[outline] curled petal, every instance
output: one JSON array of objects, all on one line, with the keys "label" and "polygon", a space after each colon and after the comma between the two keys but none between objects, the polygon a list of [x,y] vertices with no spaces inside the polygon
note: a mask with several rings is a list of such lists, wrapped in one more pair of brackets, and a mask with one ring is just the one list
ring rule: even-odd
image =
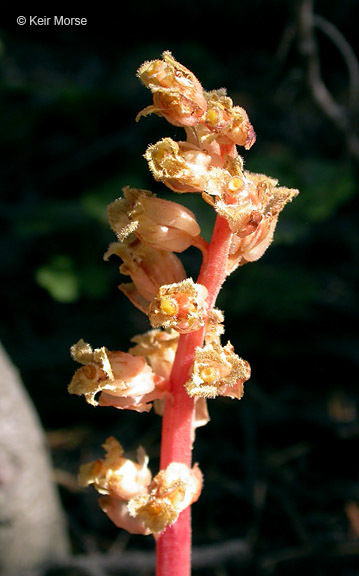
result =
[{"label": "curled petal", "polygon": [[177,519],[180,513],[198,499],[202,488],[202,475],[197,464],[190,470],[185,464],[172,462],[166,469],[160,472],[154,477],[147,494],[138,496],[130,500],[128,504],[128,508],[130,515],[137,519],[142,520],[144,524],[152,533],[156,534],[160,533],[168,526],[174,523]]},{"label": "curled petal", "polygon": [[206,301],[208,293],[206,288],[200,284],[195,284],[191,277],[178,283],[162,286],[149,309],[149,317],[152,327],[156,328],[161,326],[165,328],[172,328],[181,333],[186,333],[195,331],[204,325],[206,313]]}]

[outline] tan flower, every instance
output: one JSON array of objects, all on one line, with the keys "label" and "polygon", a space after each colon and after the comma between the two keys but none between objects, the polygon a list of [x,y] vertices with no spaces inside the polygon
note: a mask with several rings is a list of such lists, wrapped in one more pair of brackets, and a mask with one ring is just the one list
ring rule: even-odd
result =
[{"label": "tan flower", "polygon": [[211,156],[202,150],[185,142],[176,142],[170,138],[164,138],[155,144],[148,147],[145,157],[148,162],[150,169],[155,179],[162,182],[172,190],[179,193],[194,192],[200,192],[206,189],[206,185],[208,178],[208,171],[213,160]]},{"label": "tan flower", "polygon": [[186,278],[186,273],[180,260],[174,253],[162,250],[158,250],[150,246],[145,245],[135,238],[133,242],[116,243],[112,243],[105,254],[103,259],[108,260],[111,255],[118,255],[123,261],[120,267],[120,273],[130,276],[133,282],[132,284],[121,284],[119,287],[130,299],[133,304],[142,311],[147,314],[149,305],[157,293],[161,285],[180,281]]},{"label": "tan flower", "polygon": [[181,333],[186,333],[195,331],[204,326],[204,322],[206,314],[206,299],[208,294],[206,288],[200,284],[195,284],[191,278],[187,278],[181,282],[162,286],[149,308],[149,319],[153,328],[161,327],[168,328],[172,328]]},{"label": "tan flower", "polygon": [[165,470],[161,471],[154,477],[147,494],[140,495],[130,500],[128,504],[128,508],[130,515],[137,519],[142,520],[144,524],[152,533],[156,534],[160,533],[168,526],[174,523],[182,511],[196,501],[199,497],[202,487],[202,475],[197,464],[190,470],[185,464],[172,462]]},{"label": "tan flower", "polygon": [[206,345],[203,348],[197,347],[195,352],[194,361],[191,378],[186,382],[185,386],[189,395],[195,397],[215,398],[217,395],[240,399],[243,394],[243,383],[250,378],[250,368],[249,363],[236,355],[230,342],[224,347],[215,342]]},{"label": "tan flower", "polygon": [[127,531],[131,534],[149,535],[151,532],[140,518],[135,518],[130,515],[126,501],[109,496],[105,496],[99,499],[99,505],[109,518],[117,527]]},{"label": "tan flower", "polygon": [[176,353],[179,335],[175,330],[169,329],[165,330],[157,329],[148,331],[144,334],[134,336],[131,340],[136,345],[128,350],[132,355],[145,357],[155,373],[167,380],[169,379],[172,366]]},{"label": "tan flower", "polygon": [[123,191],[125,196],[108,205],[108,217],[111,226],[121,243],[133,232],[143,243],[156,249],[174,252],[182,252],[195,242],[200,233],[200,229],[193,212],[178,203],[158,198],[148,191],[126,187]]},{"label": "tan flower", "polygon": [[143,116],[153,113],[165,117],[167,121],[176,126],[192,126],[196,124],[203,115],[206,109],[206,100],[204,96],[202,86],[193,73],[175,60],[169,51],[165,51],[162,55],[163,60],[157,60],[146,62],[138,69],[138,76],[145,86],[151,89],[153,96],[153,104],[140,112],[137,116],[136,120]]},{"label": "tan flower", "polygon": [[[76,371],[68,388],[70,394],[84,395],[87,402],[95,407],[99,404],[105,406],[111,406],[121,409],[130,409],[138,412],[149,411],[155,399],[163,398],[166,393],[166,382],[162,377],[154,373],[143,357],[136,357],[120,351],[116,352],[109,351],[104,347],[93,350],[90,345],[81,340],[71,348],[71,353],[74,360],[85,365]],[[95,397],[99,394],[98,401]]]},{"label": "tan flower", "polygon": [[[252,262],[258,260],[264,253],[272,241],[279,214],[286,204],[298,195],[298,190],[284,187],[277,187],[278,181],[262,174],[254,174],[246,171],[245,174],[246,181],[252,190],[252,204],[255,209],[253,212],[249,212],[251,219],[243,228],[234,229],[236,233],[232,238],[227,271],[229,273],[238,267],[248,262]],[[253,214],[257,214],[261,217],[253,221]],[[254,225],[251,231],[251,221]]]},{"label": "tan flower", "polygon": [[128,500],[146,492],[151,482],[152,476],[148,466],[148,458],[142,446],[137,450],[137,463],[123,456],[124,451],[120,443],[113,437],[109,437],[103,445],[106,454],[104,459],[99,459],[81,466],[79,474],[79,482],[80,486],[86,487],[93,484],[96,490],[101,494],[109,495],[117,499]]},{"label": "tan flower", "polygon": [[207,101],[207,111],[205,116],[203,122],[210,131],[216,135],[216,140],[221,144],[225,144],[230,141],[239,146],[243,146],[248,150],[255,142],[256,136],[253,128],[244,109],[238,106],[233,106],[233,101],[226,94],[225,88],[204,93]]}]

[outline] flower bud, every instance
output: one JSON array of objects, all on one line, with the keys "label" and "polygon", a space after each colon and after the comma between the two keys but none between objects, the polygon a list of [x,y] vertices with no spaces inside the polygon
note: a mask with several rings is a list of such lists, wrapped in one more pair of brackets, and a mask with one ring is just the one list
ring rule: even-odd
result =
[{"label": "flower bud", "polygon": [[[154,373],[143,357],[136,357],[123,352],[110,352],[104,347],[93,350],[90,345],[81,340],[75,345],[71,347],[71,354],[74,360],[85,365],[76,371],[68,388],[70,394],[84,395],[87,402],[95,406],[99,405],[112,406],[121,409],[130,409],[138,412],[149,411],[153,400],[164,397],[166,393],[164,379]],[[97,401],[96,394],[100,394]]]},{"label": "flower bud", "polygon": [[153,105],[146,108],[138,114],[136,120],[143,116],[153,113],[164,117],[167,121],[176,126],[192,126],[196,124],[203,115],[206,109],[206,100],[204,96],[202,86],[193,73],[175,60],[170,52],[166,51],[162,56],[163,60],[157,60],[146,62],[138,69],[138,76],[145,86],[151,89],[153,96]]},{"label": "flower bud", "polygon": [[197,347],[195,352],[194,361],[191,378],[184,384],[190,397],[195,397],[214,398],[218,395],[241,399],[243,392],[243,383],[250,378],[250,368],[249,363],[236,355],[230,342],[224,347],[213,341],[212,343],[206,344],[203,348]]},{"label": "flower bud", "polygon": [[150,306],[149,313],[149,319],[153,328],[161,327],[168,328],[172,328],[181,333],[186,333],[195,331],[204,325],[206,313],[206,300],[208,293],[206,288],[199,284],[195,284],[191,278],[169,285],[165,285],[161,287],[158,294]]},{"label": "flower bud", "polygon": [[171,525],[175,522],[182,511],[193,503],[198,500],[202,487],[203,480],[198,464],[190,470],[185,464],[173,462],[166,469],[161,471],[154,477],[147,494],[140,495],[130,500],[128,504],[128,508],[130,515],[137,519],[142,520],[145,526],[154,534],[161,533],[167,526]]},{"label": "flower bud", "polygon": [[124,197],[110,204],[108,208],[108,216],[110,224],[121,243],[133,232],[144,244],[160,250],[175,252],[182,252],[198,239],[200,232],[199,226],[193,213],[185,207],[174,202],[158,198],[147,191],[127,187],[123,189]]}]

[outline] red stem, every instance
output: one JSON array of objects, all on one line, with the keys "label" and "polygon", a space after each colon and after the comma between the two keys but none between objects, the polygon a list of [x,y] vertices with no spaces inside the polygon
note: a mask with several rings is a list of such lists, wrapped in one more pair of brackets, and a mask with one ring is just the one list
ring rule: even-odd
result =
[{"label": "red stem", "polygon": [[[165,468],[172,462],[182,462],[191,468],[192,460],[193,428],[194,416],[194,400],[188,396],[184,385],[188,378],[192,367],[195,348],[203,345],[204,328],[192,333],[180,335],[178,346],[171,374],[171,397],[166,401],[162,427],[161,459],[160,464],[161,469]],[[180,514],[176,522],[165,530],[157,539],[157,565],[156,576],[190,576],[191,570],[191,513],[189,507]],[[208,311],[213,307],[219,291],[226,277],[226,267],[231,237],[231,233],[227,221],[221,217],[217,216],[207,255],[202,265],[197,282],[205,286],[208,291]]]}]

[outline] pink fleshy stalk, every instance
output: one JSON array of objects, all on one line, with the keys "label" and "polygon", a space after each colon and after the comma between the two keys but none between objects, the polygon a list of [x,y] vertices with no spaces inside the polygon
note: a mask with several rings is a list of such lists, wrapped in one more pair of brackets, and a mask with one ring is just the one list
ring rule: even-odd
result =
[{"label": "pink fleshy stalk", "polygon": [[[195,332],[180,335],[177,351],[171,374],[171,397],[166,401],[162,429],[161,459],[160,466],[162,470],[172,462],[182,462],[191,468],[192,456],[194,409],[194,400],[188,396],[184,385],[188,378],[193,362],[195,347],[203,345],[204,329]],[[190,576],[191,570],[191,511],[189,506],[180,515],[177,521],[160,535],[157,540],[157,561],[156,576]],[[211,240],[206,257],[202,265],[197,282],[205,286],[208,291],[208,311],[214,306],[217,296],[226,276],[226,266],[231,238],[231,233],[227,221],[221,217],[217,216]]]}]

